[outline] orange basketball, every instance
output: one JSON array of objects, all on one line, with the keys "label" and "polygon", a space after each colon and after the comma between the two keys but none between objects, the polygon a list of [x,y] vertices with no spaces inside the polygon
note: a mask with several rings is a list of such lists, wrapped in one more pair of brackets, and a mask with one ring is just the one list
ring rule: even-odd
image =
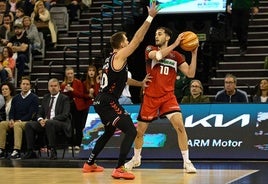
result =
[{"label": "orange basketball", "polygon": [[191,51],[195,49],[197,46],[198,48],[199,42],[198,38],[196,34],[190,31],[185,31],[187,32],[183,32],[184,34],[180,43],[180,47],[184,50],[187,51]]}]

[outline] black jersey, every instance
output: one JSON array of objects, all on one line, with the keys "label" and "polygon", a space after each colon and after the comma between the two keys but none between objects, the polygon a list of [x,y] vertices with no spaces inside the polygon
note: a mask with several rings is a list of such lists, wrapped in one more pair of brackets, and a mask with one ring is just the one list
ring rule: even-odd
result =
[{"label": "black jersey", "polygon": [[100,92],[103,92],[111,94],[118,98],[120,97],[125,86],[127,81],[127,73],[128,69],[127,67],[127,63],[119,70],[114,69],[113,66],[115,52],[110,57],[106,58],[105,62],[103,66],[102,75],[101,85],[100,88]]}]

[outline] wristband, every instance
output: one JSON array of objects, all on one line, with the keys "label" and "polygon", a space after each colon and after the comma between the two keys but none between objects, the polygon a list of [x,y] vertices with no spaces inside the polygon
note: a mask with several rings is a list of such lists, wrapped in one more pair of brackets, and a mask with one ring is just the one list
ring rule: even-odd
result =
[{"label": "wristband", "polygon": [[146,19],[147,22],[151,23],[153,19],[153,17],[149,15]]}]

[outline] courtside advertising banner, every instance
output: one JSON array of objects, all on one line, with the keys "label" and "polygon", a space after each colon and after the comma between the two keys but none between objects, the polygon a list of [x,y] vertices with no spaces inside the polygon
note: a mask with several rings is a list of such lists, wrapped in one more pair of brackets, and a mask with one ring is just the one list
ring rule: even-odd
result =
[{"label": "courtside advertising banner", "polygon": [[[184,104],[180,105],[183,115],[184,124],[188,135],[188,142],[191,159],[268,159],[268,104]],[[150,125],[144,137],[144,143],[142,153],[143,159],[171,159],[180,158],[181,154],[178,145],[176,131],[168,120],[166,118],[153,121]],[[93,149],[97,139],[103,134],[103,125],[97,113],[95,113],[94,108],[90,107],[85,127],[83,133],[82,149],[80,153],[81,157],[87,158],[89,151]],[[124,135],[120,130],[117,130],[100,155],[99,158],[118,158],[120,144]],[[124,105],[124,107],[131,117],[135,126],[137,126],[137,116],[141,105]],[[132,155],[133,149],[130,156]]]}]

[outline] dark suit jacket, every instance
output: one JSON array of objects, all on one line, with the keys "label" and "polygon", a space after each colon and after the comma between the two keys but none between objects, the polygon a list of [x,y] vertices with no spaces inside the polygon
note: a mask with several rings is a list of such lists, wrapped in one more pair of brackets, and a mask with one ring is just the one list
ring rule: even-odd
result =
[{"label": "dark suit jacket", "polygon": [[[58,121],[65,122],[66,127],[63,127],[64,133],[65,131],[66,136],[71,137],[71,120],[70,109],[70,105],[69,98],[65,95],[60,93],[57,99],[55,109],[55,117],[52,119]],[[51,97],[51,94],[46,94],[43,99],[42,102],[40,110],[38,114],[38,119],[41,118],[45,119],[47,116],[47,114]]]}]

